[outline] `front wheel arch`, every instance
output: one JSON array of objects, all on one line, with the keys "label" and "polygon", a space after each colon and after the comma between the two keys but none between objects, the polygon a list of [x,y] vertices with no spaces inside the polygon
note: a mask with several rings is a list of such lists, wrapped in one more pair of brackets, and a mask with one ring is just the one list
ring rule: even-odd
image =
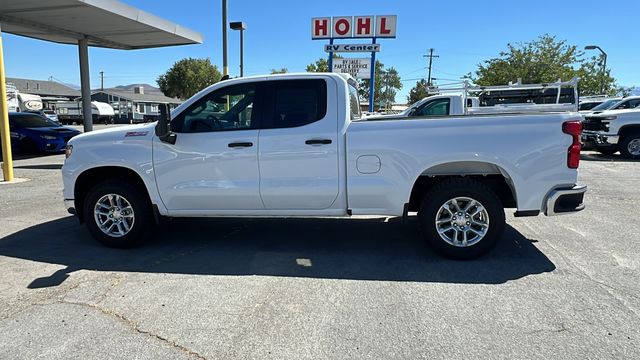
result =
[{"label": "front wheel arch", "polygon": [[148,190],[143,180],[138,173],[129,168],[118,166],[105,166],[87,169],[79,175],[75,182],[74,192],[75,206],[80,223],[85,221],[83,210],[85,198],[92,187],[101,182],[112,179],[121,179],[126,181],[143,193],[148,204],[152,205]]}]

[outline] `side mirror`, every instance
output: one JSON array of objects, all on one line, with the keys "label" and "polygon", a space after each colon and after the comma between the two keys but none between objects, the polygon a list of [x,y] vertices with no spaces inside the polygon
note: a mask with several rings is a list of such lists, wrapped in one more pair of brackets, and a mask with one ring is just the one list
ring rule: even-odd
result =
[{"label": "side mirror", "polygon": [[169,127],[170,121],[170,113],[168,104],[160,104],[159,109],[160,113],[158,122],[155,128],[155,133],[161,141],[172,144],[172,145],[176,143],[176,134],[171,132]]}]

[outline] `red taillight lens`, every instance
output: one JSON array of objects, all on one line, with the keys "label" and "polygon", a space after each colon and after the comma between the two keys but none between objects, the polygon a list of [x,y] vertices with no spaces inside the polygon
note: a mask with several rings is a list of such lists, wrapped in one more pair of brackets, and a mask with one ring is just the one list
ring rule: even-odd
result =
[{"label": "red taillight lens", "polygon": [[577,169],[579,165],[580,156],[581,148],[581,144],[580,140],[582,132],[582,123],[579,121],[568,121],[563,123],[562,128],[563,132],[572,136],[572,144],[568,150],[567,162],[567,166],[572,169]]}]

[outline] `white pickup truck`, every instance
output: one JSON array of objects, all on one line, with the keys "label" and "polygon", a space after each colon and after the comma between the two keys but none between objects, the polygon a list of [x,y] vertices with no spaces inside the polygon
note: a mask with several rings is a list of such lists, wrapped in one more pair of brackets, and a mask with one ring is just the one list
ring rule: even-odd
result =
[{"label": "white pickup truck", "polygon": [[316,217],[362,215],[407,216],[407,212],[417,212],[425,238],[437,252],[453,258],[474,258],[490,250],[501,237],[505,221],[504,208],[516,208],[515,216],[554,215],[582,210],[586,186],[577,184],[581,126],[578,113],[502,114],[498,115],[430,117],[383,120],[361,120],[356,85],[351,78],[329,73],[288,74],[225,80],[205,89],[172,111],[170,125],[164,117],[156,123],[114,128],[80,135],[69,141],[63,171],[65,206],[85,223],[93,236],[108,246],[129,247],[147,237],[160,217]]},{"label": "white pickup truck", "polygon": [[636,108],[630,109],[624,107],[620,110],[607,110],[584,115],[584,122],[583,120],[584,131],[582,137],[583,144],[587,149],[592,148],[607,156],[619,151],[624,158],[633,159],[640,159],[640,106],[640,97]]}]

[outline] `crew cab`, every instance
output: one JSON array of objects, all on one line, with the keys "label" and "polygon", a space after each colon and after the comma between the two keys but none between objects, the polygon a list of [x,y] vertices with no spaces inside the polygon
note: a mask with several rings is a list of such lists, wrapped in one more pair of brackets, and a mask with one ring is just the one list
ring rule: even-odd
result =
[{"label": "crew cab", "polygon": [[583,123],[584,129],[582,140],[586,149],[592,148],[606,155],[611,155],[619,151],[624,158],[633,159],[640,159],[640,108],[637,107],[630,110],[623,106],[622,110],[608,110],[591,114],[585,115]]},{"label": "crew cab", "polygon": [[65,204],[69,212],[76,214],[97,240],[114,247],[131,247],[148,237],[160,217],[341,217],[357,215],[407,216],[408,212],[416,212],[425,239],[435,250],[448,257],[464,259],[477,257],[489,251],[501,237],[505,222],[504,208],[514,208],[516,216],[556,215],[582,211],[586,186],[577,184],[580,147],[581,119],[577,113],[557,113],[442,116],[361,120],[356,83],[348,76],[330,73],[304,73],[239,78],[219,82],[203,90],[172,111],[170,121],[162,116],[157,123],[120,127],[87,133],[71,139],[62,171]]}]

